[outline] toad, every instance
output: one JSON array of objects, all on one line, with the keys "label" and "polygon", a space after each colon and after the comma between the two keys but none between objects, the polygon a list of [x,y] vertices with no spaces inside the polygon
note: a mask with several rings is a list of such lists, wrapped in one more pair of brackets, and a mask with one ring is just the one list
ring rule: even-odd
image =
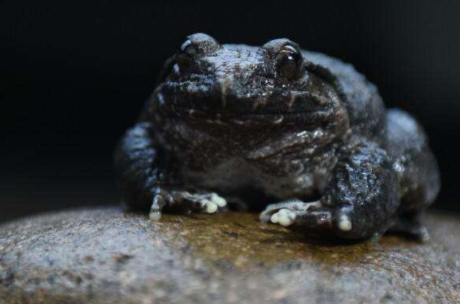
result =
[{"label": "toad", "polygon": [[410,114],[398,109],[386,109],[376,87],[350,65],[322,54],[303,50],[295,43],[287,39],[272,40],[260,47],[219,43],[209,35],[198,33],[188,37],[175,55],[166,61],[155,89],[136,124],[124,134],[115,152],[116,171],[124,202],[132,209],[149,211],[151,220],[159,220],[162,212],[199,213],[216,213],[232,207],[262,211],[259,218],[263,221],[284,226],[321,238],[363,239],[381,236],[388,231],[403,232],[424,241],[428,239],[428,233],[420,220],[424,210],[435,200],[440,188],[439,170],[421,125]]}]

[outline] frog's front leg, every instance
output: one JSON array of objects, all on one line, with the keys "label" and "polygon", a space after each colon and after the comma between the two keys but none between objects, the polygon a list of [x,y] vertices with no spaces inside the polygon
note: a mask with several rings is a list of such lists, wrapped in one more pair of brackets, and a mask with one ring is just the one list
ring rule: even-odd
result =
[{"label": "frog's front leg", "polygon": [[361,239],[383,234],[393,223],[400,203],[400,196],[397,177],[392,168],[392,164],[386,152],[376,144],[360,138],[354,144],[344,148],[328,182],[321,199],[315,202],[304,202],[297,200],[271,205],[260,215],[262,221],[275,223],[321,237],[335,237],[351,239]]},{"label": "frog's front leg", "polygon": [[149,215],[150,219],[155,221],[161,219],[161,214],[163,209],[177,213],[191,213],[195,212],[202,213],[215,213],[226,206],[227,202],[224,198],[213,192],[190,192],[179,188],[171,189],[166,189],[159,186],[153,190],[153,197]]},{"label": "frog's front leg", "polygon": [[154,130],[152,124],[148,122],[140,122],[127,131],[117,147],[115,155],[115,167],[124,202],[129,208],[137,210],[150,210],[150,219],[155,220],[160,219],[162,210],[184,213],[198,212],[207,213],[215,213],[226,206],[226,200],[215,193],[211,192],[192,190],[183,188],[174,176],[175,171],[168,156],[158,149],[153,134]]}]

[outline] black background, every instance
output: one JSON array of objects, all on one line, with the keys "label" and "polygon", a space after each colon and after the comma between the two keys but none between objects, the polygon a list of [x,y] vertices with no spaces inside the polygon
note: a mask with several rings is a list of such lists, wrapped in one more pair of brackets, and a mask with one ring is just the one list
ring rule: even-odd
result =
[{"label": "black background", "polygon": [[187,1],[179,2],[132,1],[118,2],[88,1],[0,1],[0,220],[38,211],[81,205],[117,203],[117,192],[113,179],[111,157],[114,144],[122,133],[137,117],[145,100],[153,90],[156,75],[163,61],[177,49],[188,34],[199,31],[209,33],[222,43],[242,43],[260,45],[273,38],[288,37],[307,49],[326,53],[352,63],[373,82],[377,84],[388,106],[400,106],[415,115],[425,126],[442,169],[443,189],[436,206],[460,211],[458,184],[459,155],[458,140],[460,105],[460,1],[275,1],[248,2],[223,1],[208,3]]}]

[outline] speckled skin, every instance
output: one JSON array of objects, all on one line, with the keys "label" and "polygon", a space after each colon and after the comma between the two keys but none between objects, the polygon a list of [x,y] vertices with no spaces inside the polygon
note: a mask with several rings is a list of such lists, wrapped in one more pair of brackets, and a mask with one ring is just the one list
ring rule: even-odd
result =
[{"label": "speckled skin", "polygon": [[240,207],[243,201],[251,210],[265,208],[260,220],[276,222],[274,214],[286,215],[280,223],[293,229],[300,229],[311,236],[358,239],[380,236],[389,230],[407,233],[425,241],[429,236],[420,221],[421,214],[435,199],[440,188],[439,172],[436,161],[429,149],[427,139],[420,125],[407,113],[396,109],[386,110],[376,88],[350,65],[324,55],[301,50],[298,45],[286,39],[272,40],[260,48],[241,45],[221,45],[209,35],[195,34],[188,37],[178,53],[167,61],[156,89],[147,103],[138,123],[125,134],[116,150],[115,161],[119,182],[125,203],[133,209],[148,210],[158,215],[163,211],[178,212],[213,212],[225,209],[224,204],[210,208],[207,204],[215,193]]}]

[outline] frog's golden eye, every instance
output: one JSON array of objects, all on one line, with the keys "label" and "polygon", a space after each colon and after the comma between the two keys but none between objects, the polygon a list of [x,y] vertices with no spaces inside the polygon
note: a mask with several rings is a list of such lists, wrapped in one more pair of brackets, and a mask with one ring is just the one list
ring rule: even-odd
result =
[{"label": "frog's golden eye", "polygon": [[283,77],[290,80],[297,79],[301,74],[303,63],[303,57],[298,49],[291,45],[285,45],[279,52],[276,58],[277,59],[279,71]]},{"label": "frog's golden eye", "polygon": [[188,69],[191,65],[193,61],[194,57],[197,53],[197,49],[193,43],[190,39],[187,39],[181,46],[178,53],[177,54],[176,59],[180,70],[183,72]]}]

